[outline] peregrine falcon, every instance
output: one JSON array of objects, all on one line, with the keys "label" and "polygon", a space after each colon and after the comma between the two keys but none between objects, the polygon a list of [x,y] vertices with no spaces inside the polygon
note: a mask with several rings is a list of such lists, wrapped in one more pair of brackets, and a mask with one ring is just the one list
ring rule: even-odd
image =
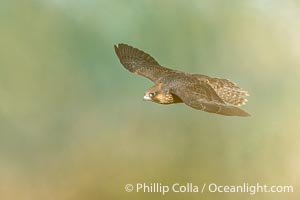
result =
[{"label": "peregrine falcon", "polygon": [[250,114],[239,108],[237,108],[247,102],[246,96],[249,96],[248,92],[242,89],[234,83],[226,79],[214,78],[205,75],[197,74],[191,74],[167,68],[162,66],[151,56],[143,51],[126,44],[117,44],[119,45],[114,45],[115,51],[122,65],[129,71],[147,78],[154,82],[154,85],[147,90],[144,96],[144,100],[150,101],[161,104],[168,104],[183,103],[195,109],[217,114],[231,116],[250,116]]}]

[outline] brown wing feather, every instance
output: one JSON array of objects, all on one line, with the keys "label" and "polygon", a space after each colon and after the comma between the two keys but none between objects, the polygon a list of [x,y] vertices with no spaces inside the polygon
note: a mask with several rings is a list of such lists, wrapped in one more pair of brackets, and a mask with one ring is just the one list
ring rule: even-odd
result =
[{"label": "brown wing feather", "polygon": [[222,99],[226,102],[233,105],[238,106],[244,105],[247,101],[246,96],[249,96],[248,92],[242,89],[234,83],[226,79],[213,78],[209,78],[209,83],[211,86]]},{"label": "brown wing feather", "polygon": [[211,78],[207,76],[199,74],[193,74],[194,77],[201,81],[205,80],[212,87],[219,97],[227,103],[235,106],[239,106],[244,105],[247,101],[246,97],[249,96],[248,92],[242,89],[234,83],[226,79],[215,78]]},{"label": "brown wing feather", "polygon": [[128,70],[133,73],[144,76],[145,77],[153,81],[154,82],[159,78],[164,75],[175,71],[161,66],[160,65],[153,57],[146,53],[138,49],[133,47],[126,44],[119,44],[114,46],[116,54],[120,60],[121,64]]},{"label": "brown wing feather", "polygon": [[248,113],[237,107],[229,105],[226,105],[224,101],[219,97],[211,86],[203,82],[200,84],[193,85],[189,85],[186,87],[180,87],[176,89],[176,90],[172,92],[177,95],[185,104],[193,108],[204,111],[223,115],[232,116],[250,116]]}]

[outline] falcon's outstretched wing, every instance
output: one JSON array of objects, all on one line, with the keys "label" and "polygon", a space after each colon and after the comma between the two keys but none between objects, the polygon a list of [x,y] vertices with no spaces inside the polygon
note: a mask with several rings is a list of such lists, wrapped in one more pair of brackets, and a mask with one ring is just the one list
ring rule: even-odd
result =
[{"label": "falcon's outstretched wing", "polygon": [[144,76],[154,82],[159,78],[169,73],[175,72],[175,70],[173,70],[160,66],[160,64],[152,57],[148,54],[138,49],[133,47],[126,44],[119,44],[114,46],[115,50],[116,53],[119,58],[122,65],[128,70],[133,73]]},{"label": "falcon's outstretched wing", "polygon": [[199,74],[193,74],[192,76],[196,78],[200,81],[205,81],[213,88],[216,93],[221,99],[227,103],[235,106],[239,106],[244,105],[247,101],[246,97],[250,95],[248,92],[242,89],[236,84],[227,79],[215,78],[211,78],[205,75]]},{"label": "falcon's outstretched wing", "polygon": [[250,94],[246,91],[242,89],[234,83],[226,79],[214,78],[209,78],[209,84],[224,101],[235,106],[239,106],[244,105],[247,101],[246,97]]},{"label": "falcon's outstretched wing", "polygon": [[191,84],[189,85],[176,88],[172,93],[173,93],[179,97],[185,104],[196,109],[201,110],[208,112],[213,113],[230,116],[250,116],[248,113],[237,107],[225,104],[225,102],[219,97],[215,91],[210,85],[203,82],[202,82],[198,84]]}]

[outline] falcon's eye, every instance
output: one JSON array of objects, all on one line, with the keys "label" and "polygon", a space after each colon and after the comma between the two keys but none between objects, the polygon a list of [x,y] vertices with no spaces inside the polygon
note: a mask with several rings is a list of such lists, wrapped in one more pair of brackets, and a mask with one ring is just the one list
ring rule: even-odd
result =
[{"label": "falcon's eye", "polygon": [[157,93],[149,93],[149,97],[154,97],[156,94]]}]

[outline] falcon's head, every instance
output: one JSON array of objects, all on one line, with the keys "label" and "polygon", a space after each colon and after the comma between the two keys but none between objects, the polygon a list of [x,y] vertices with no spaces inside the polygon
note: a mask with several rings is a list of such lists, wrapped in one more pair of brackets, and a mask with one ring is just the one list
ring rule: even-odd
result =
[{"label": "falcon's head", "polygon": [[178,97],[170,93],[169,90],[165,89],[163,89],[161,84],[157,84],[148,89],[145,94],[143,99],[147,101],[150,101],[161,104],[170,104],[180,102],[182,102]]}]

